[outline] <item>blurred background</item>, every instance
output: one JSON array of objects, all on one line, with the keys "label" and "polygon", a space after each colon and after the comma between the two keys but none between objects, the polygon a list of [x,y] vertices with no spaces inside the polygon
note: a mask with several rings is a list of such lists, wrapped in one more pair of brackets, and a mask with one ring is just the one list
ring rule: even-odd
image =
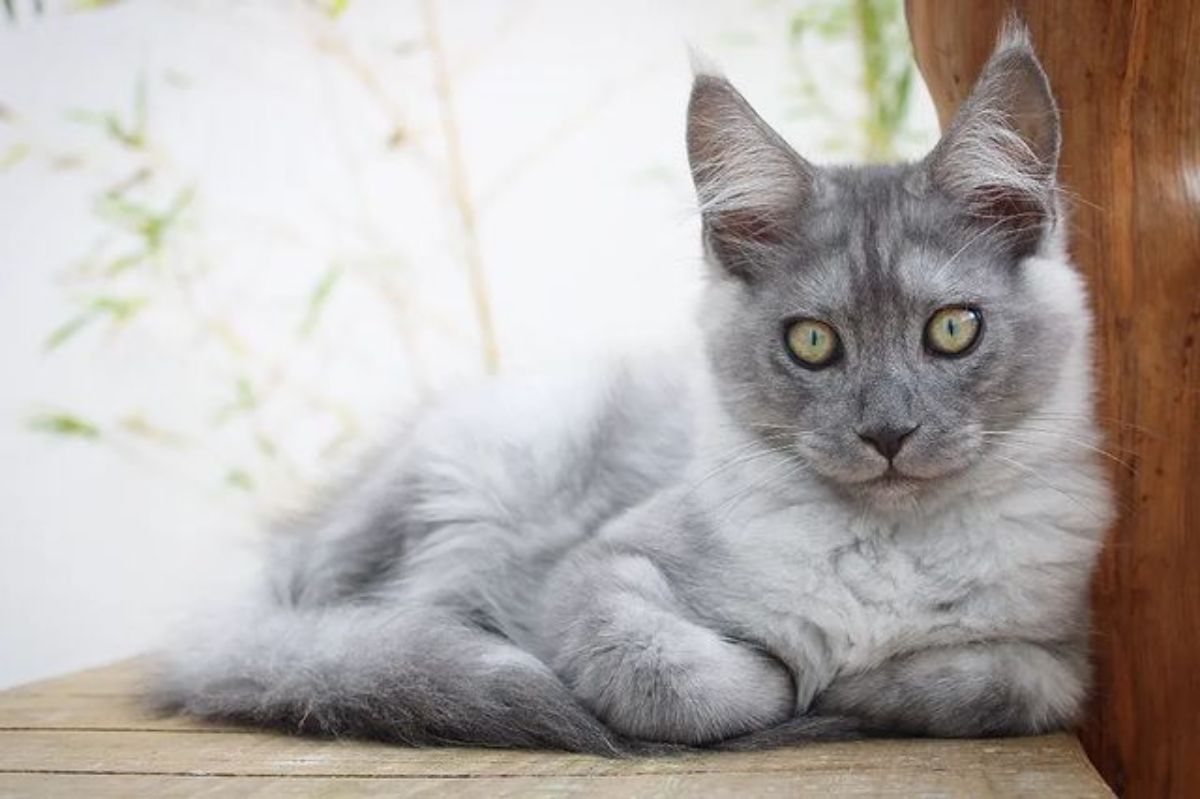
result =
[{"label": "blurred background", "polygon": [[919,157],[936,139],[936,117],[911,59],[900,0],[573,2],[546,0],[0,0],[0,686],[136,654],[153,646],[176,620],[253,578],[258,540],[268,521],[299,507],[417,402],[495,372],[535,370],[685,335],[701,280],[698,229],[683,145],[689,45],[708,55],[803,154],[821,162]]}]

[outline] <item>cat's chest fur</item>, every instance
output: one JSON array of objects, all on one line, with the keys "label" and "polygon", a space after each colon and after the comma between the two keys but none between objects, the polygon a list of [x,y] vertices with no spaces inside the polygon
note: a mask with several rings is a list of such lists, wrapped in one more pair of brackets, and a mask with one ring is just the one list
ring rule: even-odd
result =
[{"label": "cat's chest fur", "polygon": [[831,506],[787,508],[731,520],[721,527],[723,536],[737,536],[724,569],[726,582],[748,589],[723,594],[727,612],[741,625],[755,626],[762,643],[787,659],[815,661],[827,680],[840,671],[865,669],[911,649],[1049,630],[1058,622],[1047,614],[1060,605],[1039,600],[1064,589],[1064,569],[1088,554],[1055,532],[1054,517],[1043,508],[1022,514],[1020,503],[1008,498],[986,503],[966,504],[935,514],[892,519]]}]

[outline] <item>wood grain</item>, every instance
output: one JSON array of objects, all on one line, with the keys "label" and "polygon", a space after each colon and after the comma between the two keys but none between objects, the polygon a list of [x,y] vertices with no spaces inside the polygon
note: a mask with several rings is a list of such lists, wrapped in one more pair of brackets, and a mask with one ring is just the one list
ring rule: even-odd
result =
[{"label": "wood grain", "polygon": [[1111,534],[1095,587],[1097,681],[1093,711],[1082,734],[1089,753],[1119,794],[1131,797],[1200,796],[1200,581],[1193,575],[1200,561],[1200,220],[1200,3],[1190,0],[1057,0],[1050,2],[907,0],[908,19],[918,61],[944,124],[953,115],[990,50],[1001,18],[1013,4],[1027,21],[1062,108],[1065,138],[1060,176],[1073,194],[1072,254],[1090,281],[1097,318],[1098,364],[1111,450],[1130,465],[1113,464],[1121,505],[1121,518]]},{"label": "wood grain", "polygon": [[0,693],[0,797],[41,795],[116,796],[313,796],[552,796],[753,796],[775,794],[794,796],[909,796],[920,794],[966,796],[1111,797],[1074,737],[1066,735],[980,741],[907,740],[828,744],[757,753],[698,753],[681,756],[619,760],[567,754],[477,749],[408,749],[355,741],[321,741],[153,718],[133,701],[139,673],[136,664],[125,664]]},{"label": "wood grain", "polygon": [[720,797],[739,798],[768,796],[826,799],[831,796],[854,797],[908,798],[913,796],[1000,797],[1033,797],[1049,799],[1078,799],[1110,795],[1097,778],[1097,787],[1076,785],[1039,773],[996,778],[989,774],[967,773],[912,776],[901,773],[884,782],[873,776],[788,774],[780,775],[712,774],[706,775],[574,777],[435,779],[205,777],[201,776],[113,775],[0,775],[0,797],[58,796],[115,797],[315,797],[326,796],[349,797],[476,797],[486,799],[509,797],[562,797],[585,796],[637,797]]}]

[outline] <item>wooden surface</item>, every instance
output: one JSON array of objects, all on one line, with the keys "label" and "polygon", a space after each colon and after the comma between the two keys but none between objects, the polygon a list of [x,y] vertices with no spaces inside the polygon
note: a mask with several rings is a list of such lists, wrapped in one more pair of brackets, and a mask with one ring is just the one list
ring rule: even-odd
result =
[{"label": "wooden surface", "polygon": [[[1083,735],[1089,753],[1117,792],[1128,797],[1200,796],[1200,580],[1195,575],[1200,559],[1200,3],[1189,0],[1014,2],[1028,23],[1063,112],[1064,144],[1060,175],[1073,195],[1072,252],[1091,283],[1096,311],[1102,398],[1113,452],[1130,465],[1113,464],[1121,503],[1121,518],[1110,537],[1095,589],[1098,679],[1094,709]],[[991,48],[998,23],[1010,4],[1001,0],[908,0],[907,11],[917,57],[944,123],[952,115]]]},{"label": "wooden surface", "polygon": [[352,741],[317,741],[147,716],[131,699],[136,690],[138,666],[126,663],[0,693],[0,796],[312,796],[552,796],[571,795],[642,796],[900,796],[929,795],[956,796],[1111,797],[1074,738],[1066,735],[987,741],[882,741],[819,745],[762,753],[711,753],[662,758],[618,760],[565,754],[462,749],[407,749]]}]

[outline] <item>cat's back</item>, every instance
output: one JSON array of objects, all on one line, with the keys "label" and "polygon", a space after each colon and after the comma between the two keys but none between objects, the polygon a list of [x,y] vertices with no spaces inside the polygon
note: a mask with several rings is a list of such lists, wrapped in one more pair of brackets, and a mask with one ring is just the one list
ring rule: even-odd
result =
[{"label": "cat's back", "polygon": [[692,451],[694,359],[681,350],[663,350],[632,356],[587,359],[578,365],[534,374],[505,376],[452,392],[418,410],[356,475],[345,481],[319,512],[285,533],[274,559],[276,593],[301,606],[382,591],[444,592],[486,570],[504,572],[539,564],[676,478]]},{"label": "cat's back", "polygon": [[694,372],[690,358],[678,349],[632,355],[603,357],[538,374],[505,376],[454,396],[430,409],[415,427],[413,468],[430,494],[469,492],[498,504],[508,514],[539,522],[572,515],[587,525],[643,497],[650,489],[671,479],[691,454],[695,397]]}]

